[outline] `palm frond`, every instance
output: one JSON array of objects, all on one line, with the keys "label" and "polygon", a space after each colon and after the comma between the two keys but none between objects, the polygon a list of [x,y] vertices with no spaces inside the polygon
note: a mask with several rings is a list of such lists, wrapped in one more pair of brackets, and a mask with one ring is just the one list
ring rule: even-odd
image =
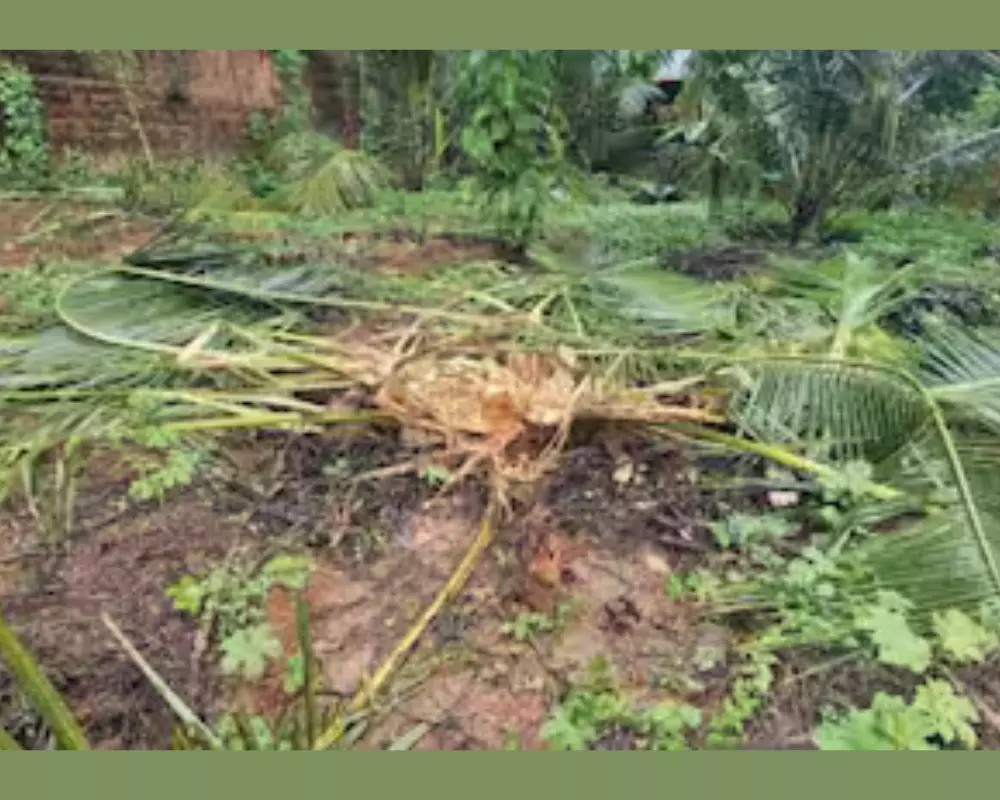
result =
[{"label": "palm frond", "polygon": [[774,271],[775,284],[782,296],[790,296],[813,302],[828,315],[833,327],[830,345],[830,354],[835,357],[847,356],[856,337],[864,328],[872,325],[903,303],[915,292],[915,284],[912,279],[916,269],[914,265],[888,272],[879,268],[873,261],[857,257],[849,253],[842,259],[804,268],[800,263],[779,264]]},{"label": "palm frond", "polygon": [[51,683],[41,667],[30,654],[22,642],[0,613],[0,656],[9,669],[17,685],[29,698],[50,727],[61,750],[88,750],[89,745],[82,729],[68,708],[65,702]]},{"label": "palm frond", "polygon": [[[983,604],[1000,600],[1000,587],[995,569],[995,554],[992,559],[984,558],[983,544],[970,535],[968,520],[963,514],[942,510],[928,516],[906,530],[879,537],[864,549],[880,584],[901,593],[913,602],[919,612],[928,612],[949,608],[977,611]],[[1000,553],[1000,519],[979,509],[978,514],[990,553]]]},{"label": "palm frond", "polygon": [[121,349],[107,346],[76,334],[71,330],[61,327],[47,329],[31,335],[0,341],[0,398],[5,392],[48,389],[70,386],[82,389],[94,389],[118,384],[124,376],[129,385],[139,385],[146,376],[146,363],[139,364]]},{"label": "palm frond", "polygon": [[603,272],[596,281],[608,289],[609,304],[628,316],[645,322],[656,328],[677,333],[692,333],[731,328],[735,323],[735,299],[730,293],[715,286],[643,263]]},{"label": "palm frond", "polygon": [[920,436],[931,418],[920,391],[905,384],[893,373],[871,365],[809,359],[784,359],[740,365],[732,370],[741,385],[731,398],[730,415],[735,422],[757,439],[786,445],[801,446],[815,455],[822,455],[834,460],[862,460],[875,464],[885,461]]},{"label": "palm frond", "polygon": [[252,315],[230,301],[224,302],[210,292],[200,291],[181,285],[152,280],[129,280],[129,272],[100,271],[72,282],[64,288],[57,300],[57,313],[69,328],[89,339],[115,346],[167,353],[188,343],[215,323],[245,321],[261,314]]},{"label": "palm frond", "polygon": [[269,159],[288,179],[269,200],[269,206],[276,210],[311,217],[327,216],[353,209],[369,207],[373,204],[377,193],[389,184],[389,174],[385,167],[370,154],[344,148],[335,141],[317,133],[288,135],[277,142]]},{"label": "palm frond", "polygon": [[989,340],[986,335],[955,325],[940,323],[929,327],[919,341],[924,356],[922,377],[931,395],[946,408],[967,418],[976,419],[996,429],[1000,429],[1000,347]]},{"label": "palm frond", "polygon": [[882,536],[871,554],[878,579],[916,600],[929,610],[987,599],[1000,601],[1000,567],[998,563],[1000,527],[990,511],[989,488],[981,469],[970,470],[962,457],[976,451],[955,437],[934,397],[918,382],[900,369],[837,360],[820,362],[803,359],[786,359],[772,362],[756,361],[743,372],[743,389],[734,393],[731,416],[755,437],[771,442],[783,443],[830,460],[861,459],[873,464],[899,463],[903,454],[925,452],[935,464],[943,465],[940,477],[956,492],[958,507],[945,514],[930,515],[905,533]]}]

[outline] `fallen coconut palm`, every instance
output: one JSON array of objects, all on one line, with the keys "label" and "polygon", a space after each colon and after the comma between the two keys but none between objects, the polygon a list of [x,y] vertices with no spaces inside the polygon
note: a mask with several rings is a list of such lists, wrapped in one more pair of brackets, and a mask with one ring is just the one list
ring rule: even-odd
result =
[{"label": "fallen coconut palm", "polygon": [[[7,428],[9,467],[79,435],[80,429],[59,419],[88,420],[85,440],[114,422],[115,408],[144,407],[145,424],[189,432],[253,429],[320,431],[332,425],[387,423],[426,445],[428,454],[454,468],[449,486],[481,469],[501,496],[510,483],[535,481],[556,465],[573,423],[586,419],[678,426],[710,433],[724,426],[739,434],[728,446],[755,441],[762,456],[835,467],[845,459],[863,458],[877,469],[873,481],[883,496],[925,493],[943,480],[956,489],[962,512],[921,536],[888,539],[877,554],[894,586],[918,592],[928,608],[942,600],[1000,598],[1000,575],[994,554],[999,538],[985,473],[995,435],[992,409],[997,360],[988,341],[971,349],[951,342],[930,350],[927,386],[911,365],[844,357],[855,348],[855,325],[834,318],[829,325],[842,334],[836,348],[819,336],[822,352],[790,353],[779,342],[731,339],[692,332],[698,313],[658,313],[660,321],[680,320],[671,346],[642,350],[586,334],[594,326],[579,324],[585,293],[566,289],[591,278],[551,275],[540,281],[508,280],[493,290],[448,287],[421,302],[373,297],[334,266],[247,268],[216,255],[185,266],[182,258],[160,268],[131,267],[73,283],[60,297],[58,312],[77,335],[71,360],[47,362],[27,347],[12,357],[10,389],[0,398],[21,415],[44,414],[49,421],[28,450],[18,444],[19,431]],[[896,540],[907,553],[926,552],[921,574],[901,575],[892,555]],[[318,327],[307,316],[316,309],[339,309],[350,317]],[[962,586],[927,591],[937,578],[955,584],[953,565],[963,564]],[[873,316],[844,301],[852,320]],[[89,411],[101,408],[103,425],[94,426]],[[656,297],[656,306],[672,302],[669,294]],[[416,463],[393,466],[395,472],[415,468]],[[563,302],[566,318],[551,313]],[[136,309],[163,311],[142,317]]]}]

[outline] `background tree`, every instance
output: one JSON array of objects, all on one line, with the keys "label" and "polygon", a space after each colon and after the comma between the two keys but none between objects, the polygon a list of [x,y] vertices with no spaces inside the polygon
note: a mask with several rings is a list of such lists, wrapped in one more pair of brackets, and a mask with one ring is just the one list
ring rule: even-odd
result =
[{"label": "background tree", "polygon": [[695,86],[710,118],[700,128],[713,130],[707,149],[719,164],[751,168],[788,210],[790,241],[796,243],[808,232],[821,236],[830,211],[852,201],[884,206],[915,172],[959,151],[967,153],[990,144],[992,133],[942,148],[936,134],[941,117],[970,105],[986,69],[986,61],[971,54],[940,51],[702,51],[697,56]]}]

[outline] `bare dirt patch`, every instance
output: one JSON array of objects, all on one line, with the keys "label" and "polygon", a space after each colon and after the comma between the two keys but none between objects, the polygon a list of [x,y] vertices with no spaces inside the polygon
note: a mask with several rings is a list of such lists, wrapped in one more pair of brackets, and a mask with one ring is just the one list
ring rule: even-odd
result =
[{"label": "bare dirt patch", "polygon": [[162,749],[168,746],[171,718],[160,697],[111,639],[99,619],[102,612],[108,613],[167,681],[200,710],[211,709],[215,678],[198,667],[194,625],[175,611],[163,590],[185,573],[200,570],[225,558],[241,541],[241,530],[191,499],[111,525],[69,545],[68,551],[37,591],[12,593],[3,598],[4,612],[62,689],[98,747],[117,749]]},{"label": "bare dirt patch", "polygon": [[524,257],[501,240],[482,235],[443,232],[429,233],[403,229],[347,231],[326,236],[274,231],[229,233],[221,239],[235,244],[266,245],[261,257],[268,264],[338,263],[364,268],[384,274],[407,275],[421,275],[438,268],[471,263],[490,262],[525,265]]},{"label": "bare dirt patch", "polygon": [[[401,458],[396,437],[362,436],[343,438],[261,436],[229,452],[245,479],[242,490],[213,483],[210,505],[189,493],[160,508],[134,508],[103,524],[88,514],[91,526],[35,585],[5,583],[3,607],[85,720],[89,734],[105,748],[166,748],[171,718],[161,699],[110,639],[98,617],[107,610],[146,657],[193,706],[209,718],[234,700],[247,710],[272,715],[287,703],[279,664],[253,688],[222,683],[199,649],[195,622],[173,609],[163,590],[185,573],[201,574],[235,552],[254,557],[278,547],[309,547],[317,566],[307,589],[315,651],[322,663],[325,692],[350,697],[395,646],[446,581],[477,533],[484,498],[474,489],[428,506],[436,491],[417,475],[399,475],[349,488],[351,475]],[[639,693],[668,680],[708,635],[681,606],[669,602],[663,588],[669,572],[694,551],[663,546],[662,533],[700,543],[697,520],[706,510],[683,476],[684,464],[634,442],[618,443],[645,481],[624,481],[613,445],[597,442],[570,452],[534,512],[503,527],[461,595],[436,619],[392,685],[389,702],[361,745],[381,749],[420,722],[431,727],[417,746],[422,749],[543,748],[539,729],[563,693],[599,657],[611,662],[625,689]],[[533,643],[514,640],[503,626],[524,612],[556,613],[564,606],[572,610],[559,629]],[[267,615],[289,653],[296,647],[293,597],[275,590],[268,601]],[[669,524],[654,521],[668,504],[674,513]],[[714,703],[718,689],[688,700]]]},{"label": "bare dirt patch", "polygon": [[116,262],[148,240],[158,226],[153,221],[127,214],[116,209],[62,201],[27,200],[0,202],[0,267],[17,267],[67,262],[92,261],[96,263],[111,261]]}]

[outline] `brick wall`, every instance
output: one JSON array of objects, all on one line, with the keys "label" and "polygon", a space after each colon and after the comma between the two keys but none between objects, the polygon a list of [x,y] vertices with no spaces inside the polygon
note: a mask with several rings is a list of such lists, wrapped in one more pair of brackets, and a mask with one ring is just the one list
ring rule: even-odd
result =
[{"label": "brick wall", "polygon": [[[267,50],[202,50],[198,51],[139,51],[140,78],[129,84],[139,120],[156,156],[220,153],[233,150],[243,138],[248,114],[255,110],[272,111],[280,105],[280,88]],[[102,74],[86,56],[69,51],[0,51],[0,55],[26,65],[36,78],[39,95],[45,105],[50,139],[56,154],[69,148],[95,155],[121,154],[139,151],[141,146],[127,96],[119,82]]]}]

